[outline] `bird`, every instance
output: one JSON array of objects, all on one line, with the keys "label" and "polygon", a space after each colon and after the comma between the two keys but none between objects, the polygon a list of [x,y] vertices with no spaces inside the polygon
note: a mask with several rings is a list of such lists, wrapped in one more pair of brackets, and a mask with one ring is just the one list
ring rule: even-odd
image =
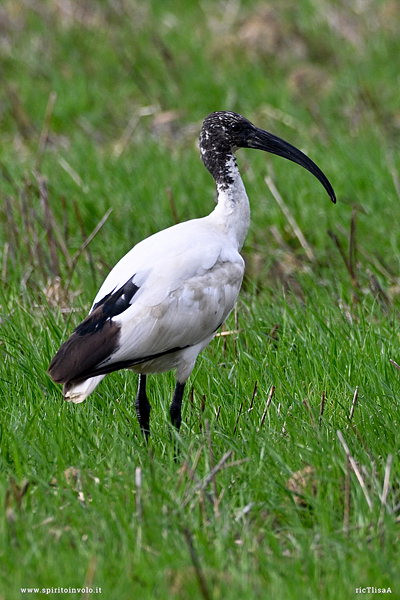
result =
[{"label": "bird", "polygon": [[257,127],[244,117],[230,110],[210,113],[203,121],[199,139],[200,157],[215,181],[217,195],[216,208],[206,216],[179,223],[140,241],[112,269],[97,293],[89,313],[61,346],[49,365],[48,372],[53,381],[62,385],[65,400],[81,404],[108,373],[127,368],[139,375],[135,407],[141,430],[147,441],[150,434],[150,405],[146,389],[148,375],[175,370],[176,383],[169,408],[171,423],[179,431],[182,419],[181,412],[185,385],[194,368],[197,357],[206,347],[234,308],[240,291],[245,269],[244,261],[240,253],[250,225],[250,203],[237,165],[235,151],[241,148],[257,149],[280,156],[298,164],[310,172],[321,182],[334,204],[337,198],[328,179],[315,163],[296,147],[273,134]]}]

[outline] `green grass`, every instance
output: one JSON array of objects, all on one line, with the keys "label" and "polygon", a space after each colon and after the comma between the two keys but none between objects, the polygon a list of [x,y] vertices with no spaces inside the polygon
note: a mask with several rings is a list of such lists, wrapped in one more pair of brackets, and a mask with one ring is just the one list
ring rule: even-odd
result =
[{"label": "green grass", "polygon": [[[21,593],[21,588],[51,589],[91,587],[107,599],[254,598],[348,600],[360,587],[392,588],[391,597],[400,597],[399,551],[399,372],[389,360],[399,362],[399,151],[398,71],[400,10],[392,1],[369,4],[290,2],[272,8],[250,0],[240,3],[135,2],[23,2],[9,0],[1,6],[0,82],[0,278],[0,600],[43,597],[42,593]],[[249,150],[237,154],[252,206],[252,225],[243,250],[248,270],[237,310],[240,333],[216,338],[199,358],[185,397],[178,462],[170,438],[168,407],[174,384],[173,373],[149,379],[153,434],[149,447],[142,440],[135,412],[136,376],[125,371],[109,375],[83,405],[68,405],[45,372],[51,357],[70,331],[84,317],[106,272],[135,242],[174,223],[171,198],[181,221],[205,215],[214,207],[214,184],[199,160],[196,140],[202,120],[209,111],[232,109],[305,150],[328,175],[339,201],[334,207],[317,181],[294,164]],[[263,180],[270,174],[316,257],[311,262]],[[202,491],[196,486],[229,451],[226,463]],[[86,249],[79,248],[110,208],[114,210]],[[365,486],[348,463],[338,430],[342,433]],[[129,121],[149,106],[128,137]],[[51,92],[57,93],[53,111],[45,117]],[[349,415],[356,387],[359,394],[351,422]],[[233,332],[237,325],[232,314],[225,327]],[[37,150],[47,129],[49,133],[45,149]],[[87,598],[80,592],[72,592],[70,598]],[[266,410],[271,385],[276,389]]]}]

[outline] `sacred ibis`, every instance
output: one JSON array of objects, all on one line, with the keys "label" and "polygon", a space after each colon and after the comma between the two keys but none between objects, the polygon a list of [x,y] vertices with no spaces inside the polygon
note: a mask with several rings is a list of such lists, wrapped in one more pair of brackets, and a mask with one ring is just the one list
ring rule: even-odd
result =
[{"label": "sacred ibis", "polygon": [[178,224],[155,234],[137,244],[121,259],[108,275],[95,298],[89,314],[62,345],[49,365],[49,374],[55,382],[62,383],[65,400],[77,403],[83,402],[107,374],[120,369],[129,369],[140,374],[135,406],[141,429],[147,438],[149,434],[150,405],[146,392],[146,375],[176,370],[176,385],[170,407],[171,422],[179,429],[181,422],[181,408],[185,384],[193,369],[198,355],[210,342],[233,309],[240,290],[244,273],[244,261],[240,254],[250,223],[249,201],[236,163],[235,152],[238,148],[251,148],[267,151],[297,163],[312,173],[324,186],[332,201],[336,201],[332,186],[317,165],[297,148],[272,134],[258,128],[239,114],[224,111],[209,114],[203,122],[199,142],[202,161],[215,180],[217,191],[217,207],[207,216]]}]

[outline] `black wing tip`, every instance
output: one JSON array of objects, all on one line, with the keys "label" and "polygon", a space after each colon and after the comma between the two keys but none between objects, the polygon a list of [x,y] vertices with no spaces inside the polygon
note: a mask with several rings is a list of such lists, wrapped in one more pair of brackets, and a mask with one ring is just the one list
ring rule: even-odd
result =
[{"label": "black wing tip", "polygon": [[64,374],[66,373],[60,373],[58,367],[57,369],[57,365],[53,365],[53,363],[51,363],[48,368],[46,372],[47,374],[54,383],[59,384],[63,384],[67,382],[69,377]]},{"label": "black wing tip", "polygon": [[68,339],[67,341],[63,343],[49,365],[47,372],[53,381],[58,384],[66,384],[88,378],[81,375],[94,369],[105,360],[111,357],[118,347],[121,327],[111,319],[103,323],[101,327],[87,327],[88,319],[91,326],[90,319],[93,313],[80,325],[85,324],[83,329],[77,328]]}]

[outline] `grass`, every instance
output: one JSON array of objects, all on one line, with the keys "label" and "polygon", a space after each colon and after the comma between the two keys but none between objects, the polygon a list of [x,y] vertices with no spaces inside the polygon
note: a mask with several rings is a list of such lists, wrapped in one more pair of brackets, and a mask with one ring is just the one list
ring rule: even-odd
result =
[{"label": "grass", "polygon": [[[8,0],[0,8],[0,124],[0,273],[2,280],[0,303],[0,600],[58,594],[58,588],[71,588],[70,596],[117,598],[211,598],[348,599],[361,587],[391,588],[393,598],[400,596],[399,554],[399,373],[392,361],[399,363],[399,193],[399,121],[398,102],[399,8],[389,1],[366,5],[341,2],[263,5],[250,0],[239,3],[131,2],[31,2]],[[238,158],[252,206],[252,225],[244,247],[247,274],[236,313],[226,323],[227,336],[218,336],[200,356],[185,397],[179,461],[174,461],[167,410],[174,383],[173,374],[151,378],[152,438],[148,448],[141,437],[133,404],[137,378],[126,371],[109,375],[83,405],[70,406],[45,372],[57,347],[85,315],[107,270],[137,241],[175,222],[201,216],[212,210],[215,194],[212,180],[199,161],[196,140],[203,116],[217,109],[233,109],[305,150],[329,176],[339,199],[334,207],[316,180],[290,163],[256,152],[240,151]],[[316,257],[310,260],[263,179],[269,174]],[[90,587],[92,594],[72,589]]]}]

